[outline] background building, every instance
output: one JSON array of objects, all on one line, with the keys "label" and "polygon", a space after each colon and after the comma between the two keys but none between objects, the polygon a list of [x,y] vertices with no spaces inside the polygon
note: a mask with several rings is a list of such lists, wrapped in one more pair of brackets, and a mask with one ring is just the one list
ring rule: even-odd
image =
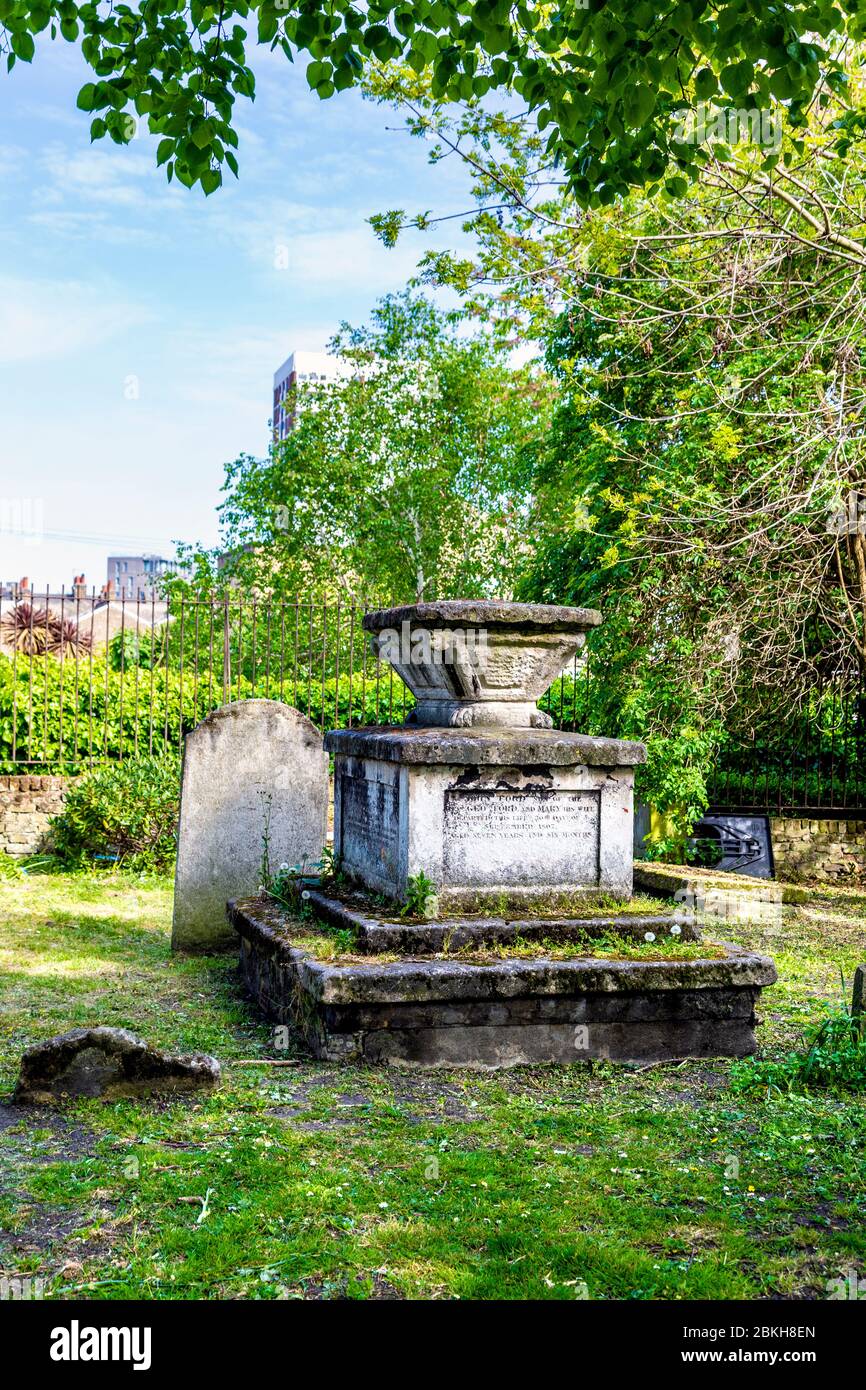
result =
[{"label": "background building", "polygon": [[69,588],[49,589],[32,583],[27,575],[16,580],[0,581],[0,599],[4,604],[11,603],[31,604],[36,609],[48,608],[54,612],[65,611],[68,616],[76,603],[86,600],[96,602],[96,597],[87,586],[84,574],[74,576]]},{"label": "background building", "polygon": [[283,440],[294,426],[294,414],[286,403],[286,396],[297,384],[329,382],[338,379],[345,369],[341,360],[324,352],[308,351],[300,351],[292,353],[273,375],[273,436],[275,441]]},{"label": "background building", "polygon": [[160,591],[157,580],[163,575],[169,573],[180,573],[182,568],[174,561],[153,554],[137,556],[108,556],[105,596],[109,598],[120,598],[150,601],[154,597],[159,597]]},{"label": "background building", "polygon": [[[76,574],[67,589],[48,590],[32,585],[29,577],[0,582],[0,652],[8,655],[17,648],[19,657],[26,659],[46,651],[53,655],[74,657],[104,647],[120,633],[158,646],[163,640],[158,631],[170,618],[167,601],[154,591],[151,570],[145,572],[150,597],[144,603],[140,591],[116,593],[112,577],[98,593],[86,584],[85,574]],[[176,570],[174,562],[151,556],[143,557],[112,557],[108,574],[113,574],[113,565],[126,559],[130,566],[124,577],[135,580],[140,570],[132,570],[132,562],[159,560],[164,574],[166,567]]]}]

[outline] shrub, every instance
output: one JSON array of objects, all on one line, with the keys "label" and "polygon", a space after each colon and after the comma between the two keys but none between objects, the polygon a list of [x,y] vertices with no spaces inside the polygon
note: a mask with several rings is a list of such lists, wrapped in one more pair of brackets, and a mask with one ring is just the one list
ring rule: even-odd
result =
[{"label": "shrub", "polygon": [[[25,762],[30,772],[85,772],[93,761],[131,760],[173,750],[178,754],[185,734],[223,701],[222,672],[205,667],[176,670],[147,666],[149,651],[145,644],[139,648],[139,665],[132,664],[133,642],[127,641],[82,661],[59,661],[46,654],[17,662],[0,652],[0,774],[19,773]],[[233,676],[228,699],[267,698],[290,702],[324,729],[351,723],[402,722],[414,702],[398,677],[383,669],[378,691],[374,674],[332,677],[323,682],[302,671],[294,682],[261,672],[255,686],[245,677]]]},{"label": "shrub", "polygon": [[146,670],[155,669],[164,663],[164,642],[152,632],[140,634],[135,629],[118,633],[108,642],[106,650],[108,663],[112,671],[130,670],[136,667]]},{"label": "shrub", "polygon": [[[102,652],[84,661],[60,661],[48,655],[16,662],[0,652],[0,773],[20,773],[24,761],[29,772],[62,771],[70,775],[85,771],[94,760],[137,760],[165,747],[179,750],[184,736],[221,700],[218,685],[214,689],[205,676],[169,671],[113,670]],[[238,692],[245,697],[252,693],[245,687]]]},{"label": "shrub", "polygon": [[59,657],[87,653],[92,649],[92,636],[69,618],[60,615],[45,607],[37,609],[31,603],[19,603],[0,621],[0,634],[7,645],[25,655],[40,655],[46,652]]},{"label": "shrub", "polygon": [[366,678],[359,672],[349,675],[343,672],[338,679],[332,677],[323,682],[299,683],[297,689],[289,688],[285,689],[285,700],[292,703],[322,729],[346,727],[350,719],[353,724],[402,723],[414,704],[414,698],[395,673],[392,680],[389,669],[383,665],[379,686],[369,673]]},{"label": "shrub", "polygon": [[106,764],[84,776],[69,788],[63,812],[51,821],[55,853],[70,866],[78,866],[102,856],[132,868],[164,869],[171,867],[175,855],[180,789],[180,769],[177,757],[147,757]]},{"label": "shrub", "polygon": [[859,1018],[854,1018],[846,1002],[832,1010],[800,1050],[791,1052],[779,1061],[750,1059],[732,1065],[732,1087],[735,1091],[772,1090],[788,1091],[811,1087],[823,1087],[859,1091],[866,1091],[866,1032]]}]

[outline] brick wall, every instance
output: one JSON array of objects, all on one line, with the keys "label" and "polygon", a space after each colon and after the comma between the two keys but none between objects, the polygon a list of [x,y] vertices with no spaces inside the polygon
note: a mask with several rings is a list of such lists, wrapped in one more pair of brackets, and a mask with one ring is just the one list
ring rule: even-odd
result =
[{"label": "brick wall", "polygon": [[16,858],[44,849],[50,818],[61,810],[64,802],[66,779],[60,776],[38,775],[0,776],[0,851]]},{"label": "brick wall", "polygon": [[850,883],[866,882],[866,820],[770,818],[770,827],[776,875],[781,880],[815,880],[823,882]]}]

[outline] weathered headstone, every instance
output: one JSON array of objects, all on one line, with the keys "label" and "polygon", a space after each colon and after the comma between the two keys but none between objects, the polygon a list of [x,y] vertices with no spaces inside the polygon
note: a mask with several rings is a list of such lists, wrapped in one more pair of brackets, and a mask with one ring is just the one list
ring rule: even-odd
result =
[{"label": "weathered headstone", "polygon": [[187,736],[184,753],[172,940],[173,948],[200,952],[232,948],[237,940],[226,919],[226,900],[255,894],[261,882],[264,838],[267,834],[270,867],[320,859],[326,836],[328,792],[328,761],[319,731],[302,713],[282,703],[259,698],[227,704],[214,711]]}]

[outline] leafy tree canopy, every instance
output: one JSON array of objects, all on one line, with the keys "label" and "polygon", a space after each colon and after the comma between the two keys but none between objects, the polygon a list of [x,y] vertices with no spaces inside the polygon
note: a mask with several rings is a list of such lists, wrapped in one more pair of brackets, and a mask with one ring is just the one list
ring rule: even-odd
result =
[{"label": "leafy tree canopy", "polygon": [[852,690],[866,667],[866,345],[862,290],[866,259],[859,239],[866,220],[866,162],[859,146],[844,161],[827,158],[828,133],[815,123],[789,184],[742,180],[724,168],[704,178],[698,195],[678,203],[676,220],[657,205],[633,201],[622,219],[605,210],[583,227],[580,284],[550,338],[549,359],[562,380],[562,399],[536,488],[540,540],[525,587],[526,595],[603,604],[609,619],[597,638],[610,718],[651,731],[649,771],[656,805],[672,796],[700,808],[702,780],[712,765],[716,745],[731,735],[772,745],[779,727],[797,728],[791,741],[814,747],[833,711],[820,709],[821,691],[840,681]]},{"label": "leafy tree canopy", "polygon": [[336,383],[299,385],[288,403],[295,426],[264,460],[243,456],[227,467],[222,514],[222,556],[199,555],[196,588],[226,581],[258,592],[291,597],[304,591],[342,586],[384,601],[454,595],[508,597],[528,546],[528,519],[535,450],[546,429],[551,385],[542,373],[513,369],[486,334],[467,335],[459,320],[440,311],[421,296],[402,295],[385,298],[362,329],[343,325],[331,346],[343,363],[343,376]]},{"label": "leafy tree canopy", "polygon": [[[835,97],[811,110],[805,127],[782,129],[777,167],[766,172],[760,149],[748,138],[727,149],[713,148],[688,196],[674,200],[632,195],[613,208],[576,210],[522,113],[492,111],[478,103],[445,106],[401,66],[368,81],[372,96],[400,105],[411,130],[428,138],[432,161],[461,156],[471,170],[476,204],[464,217],[475,246],[459,255],[430,250],[420,264],[422,281],[451,287],[507,341],[529,334],[544,343],[561,392],[533,485],[535,544],[518,590],[524,598],[600,606],[606,621],[592,637],[594,732],[647,738],[651,761],[639,774],[640,792],[659,806],[684,806],[687,823],[706,805],[708,773],[726,737],[775,746],[779,730],[787,729],[789,747],[810,748],[814,792],[816,745],[824,738],[825,776],[841,746],[831,736],[841,712],[829,690],[854,689],[866,668],[866,244],[866,147],[854,138],[842,155],[837,142],[849,99]],[[373,220],[385,242],[394,242],[404,225],[429,226],[435,218],[394,209]],[[757,766],[744,760],[744,800]],[[850,54],[854,89],[859,53]]]},{"label": "leafy tree canopy", "polygon": [[483,98],[490,91],[509,90],[524,102],[544,136],[545,152],[562,168],[570,193],[586,206],[611,202],[630,187],[656,187],[664,180],[675,194],[688,188],[683,176],[699,168],[706,151],[683,138],[680,112],[710,101],[732,108],[765,107],[783,101],[794,125],[803,120],[822,77],[834,88],[845,83],[837,56],[847,38],[859,38],[866,27],[864,0],[798,0],[791,4],[761,0],[563,0],[558,5],[491,0],[330,0],[326,5],[309,0],[219,0],[145,0],[137,6],[100,0],[0,0],[0,47],[7,53],[7,67],[34,59],[35,37],[44,32],[79,45],[95,76],[78,93],[78,107],[93,114],[91,137],[128,142],[140,116],[160,138],[156,158],[172,178],[210,193],[220,186],[224,165],[238,175],[234,105],[238,96],[253,99],[256,85],[249,52],[260,44],[305,59],[308,84],[324,99],[357,83],[367,64],[404,60],[415,73],[430,73],[435,95],[452,101]]}]

